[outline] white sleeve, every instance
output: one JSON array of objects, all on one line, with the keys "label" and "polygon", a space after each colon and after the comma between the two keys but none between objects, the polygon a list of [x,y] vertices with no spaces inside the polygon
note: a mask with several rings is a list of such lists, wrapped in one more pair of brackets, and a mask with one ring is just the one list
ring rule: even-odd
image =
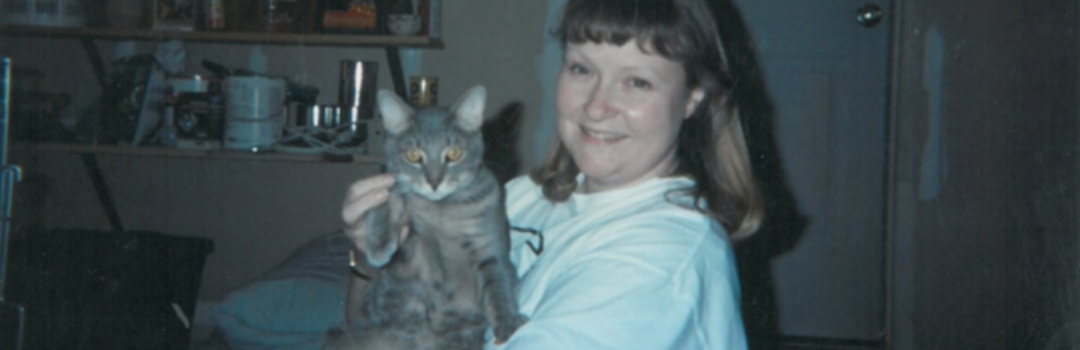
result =
[{"label": "white sleeve", "polygon": [[[576,257],[562,266],[558,274],[547,283],[542,300],[527,323],[514,334],[506,344],[491,349],[519,350],[536,349],[746,349],[745,340],[738,305],[738,285],[732,259],[720,259],[722,265],[728,260],[732,266],[706,266],[717,263],[715,257],[703,256],[714,252],[697,249],[669,249],[653,229],[646,235],[623,232],[623,238]],[[699,257],[689,257],[685,254],[691,251]]]}]

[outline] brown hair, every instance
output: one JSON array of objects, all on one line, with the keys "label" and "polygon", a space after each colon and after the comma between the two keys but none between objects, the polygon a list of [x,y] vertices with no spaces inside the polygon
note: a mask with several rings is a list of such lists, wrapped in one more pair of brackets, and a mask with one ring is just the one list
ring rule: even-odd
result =
[{"label": "brown hair", "polygon": [[[701,88],[704,92],[703,100],[681,128],[676,153],[678,167],[674,175],[687,176],[695,180],[696,186],[691,191],[696,203],[704,204],[707,213],[724,226],[732,237],[739,238],[752,234],[760,225],[764,212],[761,196],[754,179],[737,109],[727,96],[732,86],[724,50],[711,9],[701,0],[570,0],[566,6],[562,22],[555,34],[563,44],[608,43],[621,46],[633,39],[643,51],[654,53],[683,64],[689,88]],[[531,174],[534,181],[542,186],[545,197],[553,201],[565,201],[576,188],[576,176],[579,170],[565,147],[560,142],[552,147],[543,165]]]}]

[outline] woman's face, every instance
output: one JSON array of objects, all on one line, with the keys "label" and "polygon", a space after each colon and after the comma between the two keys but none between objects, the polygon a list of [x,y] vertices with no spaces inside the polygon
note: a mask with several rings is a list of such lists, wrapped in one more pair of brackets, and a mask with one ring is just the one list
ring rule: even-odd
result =
[{"label": "woman's face", "polygon": [[621,46],[606,44],[567,44],[563,68],[559,76],[556,96],[559,136],[585,177],[584,192],[597,192],[624,187],[667,174],[674,170],[677,139],[682,121],[690,115],[703,95],[700,89],[688,90],[684,69],[681,64],[658,55],[642,51],[633,40]]}]

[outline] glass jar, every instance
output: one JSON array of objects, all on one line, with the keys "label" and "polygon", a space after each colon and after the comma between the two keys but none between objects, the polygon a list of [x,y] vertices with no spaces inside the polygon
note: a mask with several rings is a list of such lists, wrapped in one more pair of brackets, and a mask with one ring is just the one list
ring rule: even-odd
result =
[{"label": "glass jar", "polygon": [[265,25],[265,30],[269,32],[298,32],[303,18],[302,14],[303,8],[301,0],[263,0],[262,12]]}]

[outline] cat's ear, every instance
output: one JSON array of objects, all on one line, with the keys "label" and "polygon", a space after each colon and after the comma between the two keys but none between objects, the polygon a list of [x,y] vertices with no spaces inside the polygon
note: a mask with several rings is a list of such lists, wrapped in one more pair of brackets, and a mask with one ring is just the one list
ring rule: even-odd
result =
[{"label": "cat's ear", "polygon": [[377,93],[377,106],[383,120],[383,126],[390,134],[398,134],[407,129],[410,123],[410,119],[414,113],[413,109],[393,92],[388,90],[382,89]]},{"label": "cat's ear", "polygon": [[482,86],[478,85],[467,90],[451,109],[456,117],[455,121],[460,128],[469,131],[478,131],[483,123],[483,114],[486,101],[486,89]]}]

